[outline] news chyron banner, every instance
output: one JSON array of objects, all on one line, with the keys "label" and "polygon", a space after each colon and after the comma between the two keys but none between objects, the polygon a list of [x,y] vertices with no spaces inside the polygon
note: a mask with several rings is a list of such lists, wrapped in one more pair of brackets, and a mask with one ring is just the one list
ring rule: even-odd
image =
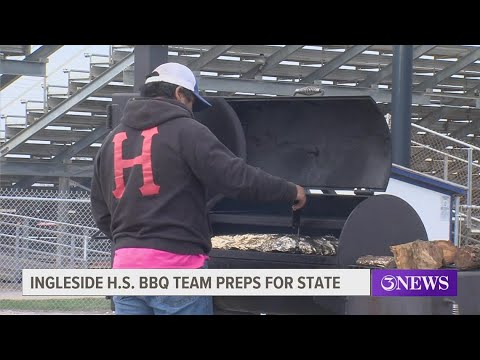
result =
[{"label": "news chyron banner", "polygon": [[255,296],[299,296],[306,295],[315,296],[370,295],[370,271],[361,269],[226,269],[41,269],[24,269],[23,274],[23,295],[96,296],[111,296],[115,295],[128,296],[168,295]]},{"label": "news chyron banner", "polygon": [[457,296],[457,270],[451,269],[429,270],[409,270],[389,269],[382,270],[360,269],[24,269],[23,274],[23,296],[111,296],[115,295],[133,296],[184,295],[203,296],[329,296]]}]

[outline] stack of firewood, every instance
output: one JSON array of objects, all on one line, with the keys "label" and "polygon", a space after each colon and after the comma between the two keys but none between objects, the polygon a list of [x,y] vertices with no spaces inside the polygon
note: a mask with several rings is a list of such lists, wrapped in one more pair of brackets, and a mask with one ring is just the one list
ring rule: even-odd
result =
[{"label": "stack of firewood", "polygon": [[480,245],[468,245],[457,247],[449,240],[439,240],[429,241],[418,240],[408,243],[391,246],[390,249],[394,255],[390,257],[386,256],[363,256],[356,261],[358,265],[370,266],[386,268],[411,269],[438,269],[444,267],[455,267],[461,270],[466,270],[480,268]]}]

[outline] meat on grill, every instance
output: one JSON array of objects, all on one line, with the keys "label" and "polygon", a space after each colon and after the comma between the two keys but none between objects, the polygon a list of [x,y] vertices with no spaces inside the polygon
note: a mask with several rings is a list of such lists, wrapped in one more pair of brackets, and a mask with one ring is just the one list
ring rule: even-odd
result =
[{"label": "meat on grill", "polygon": [[396,265],[395,260],[393,256],[377,256],[367,255],[361,257],[357,259],[356,264],[359,265],[369,267],[376,267],[389,269],[394,268],[396,268]]},{"label": "meat on grill", "polygon": [[212,237],[212,245],[214,249],[254,251],[265,252],[276,252],[315,255],[332,256],[336,255],[338,247],[338,241],[335,237],[330,235],[315,237],[300,235],[301,236],[280,234],[241,234],[237,235],[222,235]]}]

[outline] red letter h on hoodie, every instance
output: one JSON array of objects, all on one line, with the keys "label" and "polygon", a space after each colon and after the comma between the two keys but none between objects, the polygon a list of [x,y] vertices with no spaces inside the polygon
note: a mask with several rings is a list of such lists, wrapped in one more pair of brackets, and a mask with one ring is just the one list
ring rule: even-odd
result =
[{"label": "red letter h on hoodie", "polygon": [[114,147],[114,167],[115,189],[112,194],[118,199],[122,197],[125,190],[125,185],[123,175],[123,169],[130,168],[136,165],[142,165],[143,185],[139,190],[143,196],[148,196],[158,194],[160,190],[160,187],[154,183],[152,167],[152,137],[158,133],[158,128],[155,127],[141,132],[142,137],[143,135],[142,154],[132,159],[123,159],[122,149],[123,143],[127,138],[126,132],[121,132],[116,134],[113,139]]}]

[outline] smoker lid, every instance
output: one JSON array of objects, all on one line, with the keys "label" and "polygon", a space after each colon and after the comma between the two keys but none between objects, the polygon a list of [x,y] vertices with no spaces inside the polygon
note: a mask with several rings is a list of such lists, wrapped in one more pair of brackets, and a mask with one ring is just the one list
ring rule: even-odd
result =
[{"label": "smoker lid", "polygon": [[247,162],[251,165],[261,168],[274,175],[280,176],[300,185],[307,187],[326,189],[349,190],[357,188],[364,188],[379,191],[385,191],[389,180],[391,169],[391,140],[390,131],[385,119],[374,100],[370,96],[360,97],[345,96],[341,97],[240,97],[225,98],[229,105],[233,108],[243,127],[247,151]]},{"label": "smoker lid", "polygon": [[[239,119],[236,113],[223,97],[205,97],[212,107],[206,109],[195,113],[195,118],[204,125],[207,126],[216,137],[237,156],[246,160],[246,142],[244,133]],[[207,203],[207,208],[211,210],[219,201],[223,199],[223,195],[214,193],[211,190],[206,193]]]},{"label": "smoker lid", "polygon": [[223,97],[203,97],[213,106],[211,107],[196,113],[194,118],[209,128],[211,132],[215,134],[218,139],[236,155],[246,160],[246,139],[239,119],[236,113]]}]

